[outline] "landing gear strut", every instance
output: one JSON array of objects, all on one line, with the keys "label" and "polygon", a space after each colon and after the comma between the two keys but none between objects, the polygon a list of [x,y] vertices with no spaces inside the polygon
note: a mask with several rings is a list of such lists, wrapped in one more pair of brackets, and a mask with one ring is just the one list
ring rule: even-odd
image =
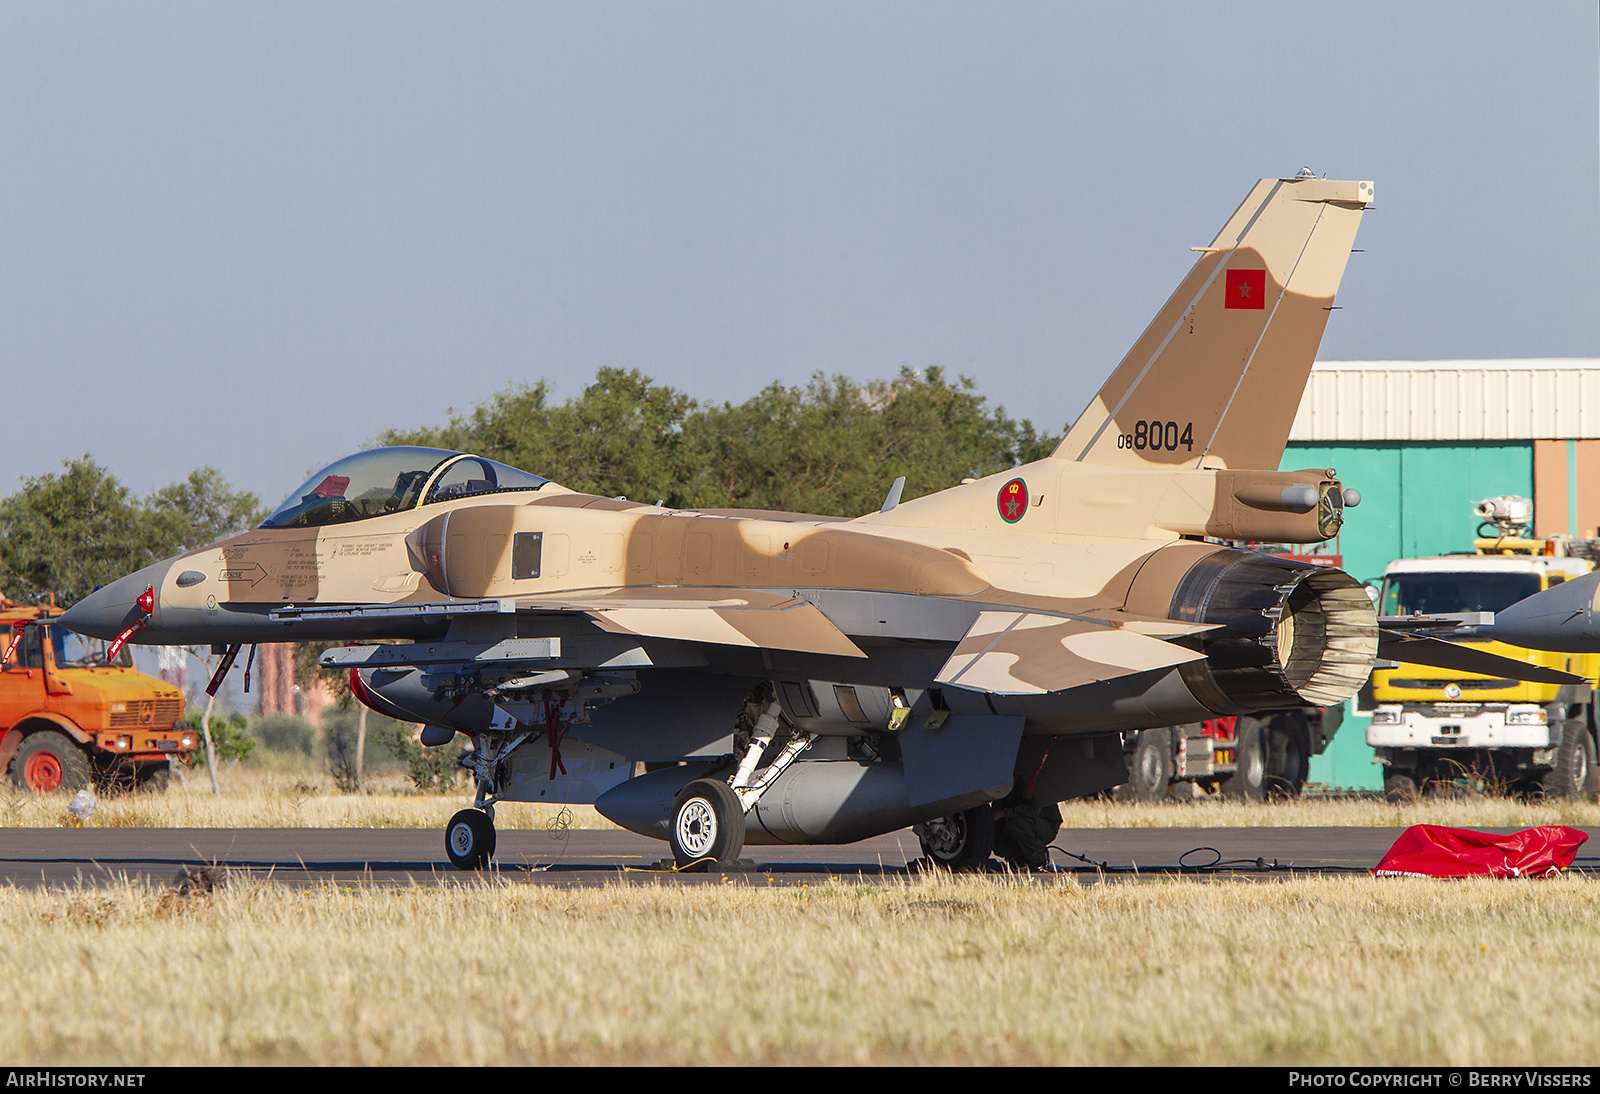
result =
[{"label": "landing gear strut", "polygon": [[714,778],[691,781],[678,795],[668,835],[679,870],[712,861],[726,864],[736,861],[744,846],[747,813],[756,806],[763,793],[815,739],[814,735],[796,729],[768,765],[758,770],[760,761],[780,727],[781,705],[773,698],[753,726],[739,767],[729,783]]}]

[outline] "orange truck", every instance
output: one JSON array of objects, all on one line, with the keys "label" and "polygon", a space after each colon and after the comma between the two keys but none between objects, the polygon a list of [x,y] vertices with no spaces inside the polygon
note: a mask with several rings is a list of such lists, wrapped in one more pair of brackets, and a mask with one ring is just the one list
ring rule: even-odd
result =
[{"label": "orange truck", "polygon": [[174,760],[191,761],[197,746],[197,731],[183,720],[184,704],[180,688],[136,671],[126,645],[108,662],[106,643],[70,632],[52,622],[61,612],[53,607],[20,606],[0,600],[0,647],[5,653],[0,668],[0,764],[16,787],[43,792],[95,786],[165,790]]}]

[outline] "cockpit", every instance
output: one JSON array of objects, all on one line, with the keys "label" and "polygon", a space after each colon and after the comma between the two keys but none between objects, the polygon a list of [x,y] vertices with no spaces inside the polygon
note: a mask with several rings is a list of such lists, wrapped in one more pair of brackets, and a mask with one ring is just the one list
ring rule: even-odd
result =
[{"label": "cockpit", "polygon": [[319,526],[353,522],[444,501],[489,494],[539,490],[548,480],[477,455],[423,447],[402,446],[374,449],[344,458],[318,471],[281,503],[262,523],[263,528]]}]

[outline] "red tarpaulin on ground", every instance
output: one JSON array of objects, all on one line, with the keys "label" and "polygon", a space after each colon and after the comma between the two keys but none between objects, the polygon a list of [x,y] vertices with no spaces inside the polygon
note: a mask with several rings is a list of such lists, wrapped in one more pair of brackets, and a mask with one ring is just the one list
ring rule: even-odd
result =
[{"label": "red tarpaulin on ground", "polygon": [[1411,876],[1451,878],[1480,876],[1501,877],[1551,876],[1569,867],[1579,846],[1585,842],[1588,834],[1570,827],[1551,825],[1532,828],[1511,834],[1496,834],[1431,825],[1414,825],[1404,832],[1372,872],[1376,876]]}]

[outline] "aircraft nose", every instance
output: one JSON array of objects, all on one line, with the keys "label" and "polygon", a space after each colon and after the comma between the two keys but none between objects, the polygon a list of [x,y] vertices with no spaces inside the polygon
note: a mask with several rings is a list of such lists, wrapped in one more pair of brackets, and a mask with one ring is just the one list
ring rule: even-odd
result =
[{"label": "aircraft nose", "polygon": [[68,609],[58,620],[61,625],[73,631],[106,640],[112,640],[128,626],[147,615],[136,603],[147,588],[154,587],[159,592],[166,576],[175,560],[165,560],[121,578],[97,590]]},{"label": "aircraft nose", "polygon": [[1566,581],[1556,587],[1516,603],[1497,613],[1494,624],[1485,630],[1488,637],[1525,647],[1566,652],[1592,652],[1600,649],[1600,612],[1595,605],[1600,596],[1600,571]]}]

